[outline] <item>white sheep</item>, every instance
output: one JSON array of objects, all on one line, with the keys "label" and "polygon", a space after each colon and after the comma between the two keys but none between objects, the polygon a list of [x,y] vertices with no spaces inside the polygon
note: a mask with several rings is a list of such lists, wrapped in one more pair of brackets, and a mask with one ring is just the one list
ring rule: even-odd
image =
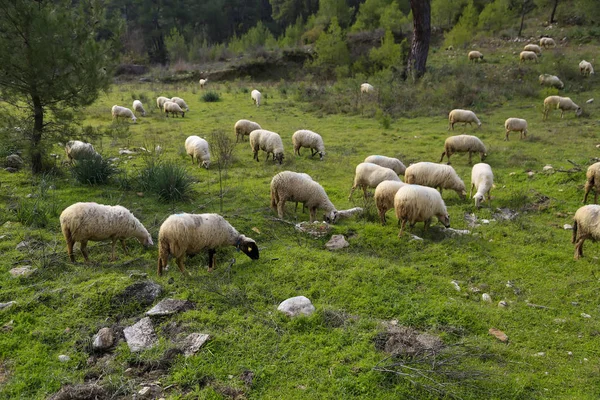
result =
[{"label": "white sheep", "polygon": [[168,101],[163,104],[163,109],[168,118],[168,116],[170,112],[172,116],[174,119],[176,115],[180,113],[183,119],[185,113],[177,103],[169,101]]},{"label": "white sheep", "polygon": [[379,165],[393,170],[399,175],[404,175],[406,167],[399,159],[380,155],[372,155],[365,158],[363,162],[371,163]]},{"label": "white sheep", "polygon": [[204,139],[194,135],[195,136],[190,136],[186,139],[185,144],[186,153],[191,156],[192,164],[194,164],[194,157],[199,166],[201,165],[207,169],[209,168],[210,164],[210,155],[209,146],[208,142]]},{"label": "white sheep", "polygon": [[474,121],[480,129],[481,123],[477,117],[475,113],[469,110],[457,109],[450,111],[448,116],[449,124],[448,130],[454,130],[454,124],[459,122],[463,122],[465,127],[467,123],[471,126]]},{"label": "white sheep", "polygon": [[111,112],[113,120],[116,118],[118,122],[119,117],[129,118],[135,123],[137,120],[137,118],[132,111],[128,108],[116,105],[113,105]]},{"label": "white sheep", "polygon": [[146,112],[141,101],[139,100],[134,100],[133,103],[133,110],[139,113],[143,116],[147,115],[146,114]]},{"label": "white sheep", "polygon": [[406,223],[409,222],[411,228],[418,222],[424,222],[424,230],[426,231],[431,223],[431,219],[435,216],[446,228],[450,227],[450,219],[444,202],[440,194],[434,189],[422,185],[403,185],[397,192],[394,199],[394,205],[396,216],[398,219],[398,223],[401,227],[398,237],[402,236]]},{"label": "white sheep", "polygon": [[536,53],[537,56],[541,55],[541,47],[535,44],[528,44],[526,45],[525,45],[523,50],[526,51],[530,51]]},{"label": "white sheep", "polygon": [[514,118],[508,118],[505,122],[504,126],[506,131],[505,138],[504,140],[507,141],[509,140],[509,132],[513,131],[520,133],[520,140],[527,136],[528,131],[527,129],[528,125],[526,119]]},{"label": "white sheep", "polygon": [[464,200],[466,195],[465,185],[454,169],[449,165],[439,164],[428,162],[419,162],[409,166],[406,170],[405,175],[405,181],[409,184],[415,184],[434,188],[438,188],[441,194],[444,189],[454,190],[458,194],[460,198]]},{"label": "white sheep", "polygon": [[277,133],[262,129],[258,129],[251,132],[249,136],[250,145],[254,154],[253,157],[258,163],[258,151],[262,150],[266,152],[266,162],[270,152],[273,156],[273,160],[281,164],[284,158],[284,152],[283,143],[280,136]]},{"label": "white sheep", "polygon": [[555,47],[556,47],[556,43],[555,43],[554,39],[553,39],[549,37],[542,37],[540,40],[540,46],[544,48]]},{"label": "white sheep", "polygon": [[471,51],[468,53],[468,57],[469,61],[482,61],[484,57],[482,53],[478,51]]},{"label": "white sheep", "polygon": [[574,258],[578,259],[583,256],[583,244],[586,239],[590,239],[595,242],[600,239],[600,205],[585,205],[578,209],[575,214],[574,218],[572,237],[572,243],[575,244],[575,249]]},{"label": "white sheep", "polygon": [[386,225],[386,212],[394,207],[394,200],[396,192],[406,183],[400,181],[396,181],[386,180],[378,184],[375,190],[374,199],[382,225]]},{"label": "white sheep", "polygon": [[585,195],[582,203],[586,204],[588,195],[592,188],[594,188],[595,194],[594,199],[594,203],[598,203],[598,194],[600,191],[600,161],[589,166],[586,173]]},{"label": "white sheep", "polygon": [[535,52],[531,51],[522,51],[520,54],[520,63],[522,63],[524,61],[534,61],[536,64],[538,60],[537,54]]},{"label": "white sheep", "polygon": [[371,84],[367,83],[363,83],[360,87],[360,92],[363,93],[373,93],[375,90],[373,86]]},{"label": "white sheep", "polygon": [[568,97],[552,96],[547,96],[544,101],[544,108],[543,119],[546,120],[551,109],[561,109],[561,118],[565,117],[564,116],[564,112],[573,110],[579,118],[582,113],[582,109],[576,104]]},{"label": "white sheep", "polygon": [[471,197],[473,189],[477,190],[476,193],[472,198],[475,199],[475,204],[478,209],[484,198],[487,194],[488,204],[490,204],[491,200],[490,192],[494,184],[494,178],[492,170],[489,164],[483,163],[473,165],[471,177],[471,185],[469,197]]},{"label": "white sheep", "polygon": [[189,110],[189,108],[185,101],[182,98],[178,97],[174,97],[170,99],[170,101],[178,104],[181,109],[186,111],[187,113]]},{"label": "white sheep", "polygon": [[71,163],[82,160],[96,158],[101,158],[100,154],[97,153],[92,144],[83,142],[78,140],[72,140],[67,142],[65,146],[65,152],[68,159]]},{"label": "white sheep", "polygon": [[164,103],[170,101],[170,98],[164,97],[165,96],[160,96],[156,98],[157,106],[162,112],[163,110]]},{"label": "white sheep", "polygon": [[564,89],[564,84],[557,76],[553,75],[545,74],[541,74],[540,76],[539,74],[539,79],[540,85],[554,87],[558,89]]},{"label": "white sheep", "polygon": [[441,163],[446,155],[448,159],[448,164],[450,164],[450,156],[455,153],[464,152],[468,152],[469,155],[468,162],[470,165],[472,161],[472,153],[480,153],[480,158],[483,162],[487,155],[487,151],[485,146],[481,140],[478,137],[470,135],[459,135],[446,138],[443,152],[440,161]]},{"label": "white sheep", "polygon": [[299,130],[294,133],[292,137],[292,141],[294,149],[294,154],[300,155],[300,148],[302,147],[311,148],[311,157],[317,154],[321,155],[320,156],[320,160],[323,160],[323,156],[325,155],[325,150],[323,140],[319,134],[309,130]]},{"label": "white sheep", "polygon": [[168,261],[171,256],[175,258],[180,271],[185,275],[184,260],[187,254],[192,256],[208,249],[209,260],[208,271],[212,271],[216,266],[215,255],[217,247],[229,245],[234,246],[254,260],[259,259],[259,250],[254,240],[239,233],[231,224],[218,214],[192,214],[183,213],[170,215],[162,224],[159,231],[159,248],[157,272],[160,277],[163,270],[168,268]]},{"label": "white sheep", "polygon": [[88,241],[112,240],[112,253],[111,261],[115,260],[115,243],[119,239],[126,253],[125,238],[135,237],[142,245],[147,246],[153,245],[151,235],[136,217],[127,209],[121,206],[111,206],[103,205],[92,202],[80,202],[67,207],[61,214],[59,218],[62,232],[66,241],[68,254],[71,262],[75,262],[73,247],[76,242],[80,242],[80,249],[87,263],[89,260],[87,246]]},{"label": "white sheep", "polygon": [[253,130],[262,129],[258,123],[245,119],[241,119],[236,122],[234,126],[234,130],[236,134],[236,144],[241,137],[242,142],[244,140],[244,136],[248,136]]},{"label": "white sheep", "polygon": [[258,107],[260,106],[262,95],[258,90],[252,90],[251,94],[251,98],[254,104]]},{"label": "white sheep", "polygon": [[277,211],[279,218],[283,218],[284,214],[284,207],[286,201],[302,202],[309,210],[310,216],[310,222],[315,221],[317,208],[325,211],[324,219],[328,222],[335,223],[338,218],[338,211],[328,197],[324,189],[319,183],[307,178],[307,174],[298,173],[290,171],[283,171],[274,176],[271,182],[270,189],[271,208]]},{"label": "white sheep", "polygon": [[199,84],[201,88],[205,88],[206,85],[208,81],[207,77],[206,79],[201,79],[199,80]]},{"label": "white sheep", "polygon": [[348,200],[351,200],[354,192],[357,187],[362,188],[365,200],[367,197],[367,188],[376,188],[378,184],[385,180],[401,181],[397,174],[392,169],[380,166],[376,164],[363,162],[357,165],[355,172],[354,182],[349,195]]},{"label": "white sheep", "polygon": [[594,71],[593,67],[591,63],[585,60],[582,60],[579,64],[580,73],[584,76],[587,76],[594,75]]}]

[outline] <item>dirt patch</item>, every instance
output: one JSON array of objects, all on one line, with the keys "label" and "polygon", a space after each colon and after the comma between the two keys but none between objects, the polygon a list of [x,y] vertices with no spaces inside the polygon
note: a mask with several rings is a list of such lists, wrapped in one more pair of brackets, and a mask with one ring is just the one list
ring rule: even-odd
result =
[{"label": "dirt patch", "polygon": [[214,384],[212,385],[215,391],[224,396],[231,399],[238,400],[240,400],[247,399],[243,390],[219,384]]},{"label": "dirt patch", "polygon": [[522,211],[526,212],[531,211],[535,212],[544,210],[548,208],[550,205],[551,198],[540,193],[535,193],[533,202],[526,205],[522,207]]},{"label": "dirt patch", "polygon": [[101,400],[109,398],[108,394],[104,388],[96,384],[82,384],[80,385],[67,385],[60,389],[61,390],[47,400]]},{"label": "dirt patch", "polygon": [[409,356],[411,357],[419,355],[435,355],[444,348],[444,344],[438,336],[420,332],[410,327],[389,325],[386,332],[381,333],[376,337],[375,342],[376,348],[394,356]]}]

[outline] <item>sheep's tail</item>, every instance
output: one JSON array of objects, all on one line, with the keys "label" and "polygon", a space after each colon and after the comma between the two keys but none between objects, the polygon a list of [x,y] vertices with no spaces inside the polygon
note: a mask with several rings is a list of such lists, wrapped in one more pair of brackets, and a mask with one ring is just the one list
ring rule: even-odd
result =
[{"label": "sheep's tail", "polygon": [[167,240],[159,238],[158,252],[157,275],[162,275],[162,272],[167,266],[169,256],[171,253],[169,244]]},{"label": "sheep's tail", "polygon": [[271,189],[270,195],[271,201],[271,208],[273,209],[277,209],[278,200],[276,191],[275,189]]},{"label": "sheep's tail", "polygon": [[573,224],[572,233],[572,243],[574,244],[576,241],[577,236],[578,224],[577,220],[575,220]]}]

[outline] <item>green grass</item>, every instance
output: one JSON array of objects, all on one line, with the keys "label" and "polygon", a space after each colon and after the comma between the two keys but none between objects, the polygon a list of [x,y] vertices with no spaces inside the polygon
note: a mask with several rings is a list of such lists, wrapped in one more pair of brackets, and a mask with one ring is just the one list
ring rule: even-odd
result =
[{"label": "green grass", "polygon": [[[486,143],[496,182],[491,208],[474,209],[474,200],[461,202],[453,191],[443,193],[455,229],[473,229],[471,235],[449,238],[437,224],[425,233],[420,223],[411,231],[425,240],[411,242],[409,234],[399,239],[393,210],[388,213],[388,226],[380,226],[372,208],[365,217],[342,220],[332,231],[347,236],[351,246],[334,254],[323,248],[328,238],[313,239],[280,222],[269,208],[269,182],[281,169],[305,172],[321,183],[339,210],[365,204],[358,191],[352,203],[347,200],[356,164],[372,153],[396,156],[406,162],[439,161],[447,131],[447,117],[442,113],[415,118],[392,119],[388,129],[367,111],[374,105],[363,99],[365,115],[305,112],[306,104],[281,95],[278,86],[261,83],[260,90],[270,101],[256,109],[244,89],[252,82],[213,84],[222,101],[215,103],[202,102],[192,85],[141,84],[116,86],[86,110],[84,124],[104,128],[111,125],[110,106],[130,103],[132,94],[148,97],[147,116],[120,133],[106,135],[92,144],[107,158],[118,157],[117,166],[125,175],[109,185],[91,186],[77,183],[62,166],[62,174],[41,179],[22,172],[13,175],[1,171],[0,214],[0,302],[15,300],[18,304],[0,312],[0,366],[0,399],[45,398],[65,384],[97,380],[118,397],[128,398],[140,388],[139,383],[158,380],[163,388],[170,386],[163,396],[174,399],[227,398],[226,393],[237,389],[252,399],[393,398],[439,398],[404,378],[372,370],[388,356],[376,348],[375,340],[384,329],[381,322],[389,320],[440,336],[446,344],[464,344],[475,350],[460,359],[461,370],[485,373],[485,378],[449,387],[450,394],[463,398],[558,398],[597,399],[600,395],[597,379],[600,353],[598,291],[600,245],[586,243],[585,258],[574,262],[570,231],[562,229],[582,203],[585,168],[597,154],[600,141],[597,103],[585,105],[587,99],[598,95],[599,83],[574,77],[568,84],[590,84],[568,93],[591,117],[576,119],[571,112],[561,121],[557,112],[542,122],[542,102],[548,91],[534,84],[532,97],[518,97],[477,111],[483,123],[481,130],[458,127],[454,133],[474,133]],[[129,240],[129,256],[117,247],[118,260],[111,264],[108,243],[89,244],[91,264],[69,263],[57,218],[63,208],[80,200],[129,207],[156,239],[161,222],[175,212],[219,212],[219,175],[215,165],[207,170],[191,163],[182,146],[188,135],[209,136],[210,131],[222,129],[234,136],[233,124],[243,117],[281,134],[287,152],[283,165],[253,160],[248,142],[237,144],[228,170],[223,172],[223,214],[240,232],[257,240],[262,255],[256,263],[232,248],[218,249],[216,271],[208,274],[206,253],[185,261],[191,277],[183,277],[173,264],[163,278],[155,276],[157,249],[144,250],[135,240]],[[131,270],[143,271],[164,287],[164,296],[188,299],[198,304],[195,310],[154,322],[160,342],[157,348],[135,355],[122,342],[108,357],[88,365],[91,337],[103,326],[125,327],[135,322],[147,308],[112,300],[132,282]],[[163,204],[152,193],[138,193],[138,176],[146,164],[144,155],[119,156],[119,147],[153,149],[159,144],[163,150],[161,160],[182,166],[193,179],[194,194],[187,200]],[[212,339],[194,358],[179,357],[164,371],[140,373],[136,365],[158,361],[178,336],[193,332],[211,333]],[[292,155],[291,136],[297,129],[311,129],[323,135],[327,152],[324,161]],[[290,320],[275,311],[281,300],[301,294],[311,299],[318,310],[312,317]],[[152,104],[159,94],[185,98],[191,110],[184,118],[165,118]],[[511,44],[492,52],[483,64],[467,68],[518,68],[512,55],[522,44]],[[521,142],[514,134],[504,143],[503,123],[508,116],[528,119],[530,136]],[[453,165],[468,187],[471,177],[466,155],[453,155]],[[25,264],[39,269],[29,278],[11,278],[7,270]],[[496,207],[517,210],[520,216],[511,221],[493,220]],[[545,164],[564,170],[572,167],[568,159],[584,167],[581,172],[542,173]],[[507,333],[511,343],[503,345],[487,333],[491,326]],[[463,216],[469,212],[492,222],[469,228]],[[587,50],[568,49],[567,59],[574,68]],[[448,56],[442,50],[430,56],[433,69],[448,61]],[[239,377],[247,369],[255,373],[252,387],[246,386]],[[294,215],[289,204],[287,220],[307,221],[308,213]],[[24,250],[14,250],[23,239],[38,244]],[[521,67],[534,77],[544,65]],[[342,324],[331,324],[333,314],[349,316]],[[43,217],[27,218],[42,203]],[[483,291],[492,295],[493,303],[481,302]],[[61,353],[72,357],[66,364],[57,360]],[[455,292],[451,280],[457,280],[463,291]],[[496,307],[499,300],[508,301],[508,308]],[[548,309],[531,308],[526,303],[542,305]],[[134,374],[123,374],[133,365]]]}]

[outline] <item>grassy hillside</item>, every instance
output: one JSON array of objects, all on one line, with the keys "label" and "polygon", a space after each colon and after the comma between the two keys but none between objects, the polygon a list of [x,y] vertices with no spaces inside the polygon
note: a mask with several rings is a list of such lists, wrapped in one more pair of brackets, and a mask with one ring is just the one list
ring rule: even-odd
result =
[{"label": "grassy hillside", "polygon": [[[443,192],[453,228],[472,232],[455,237],[436,224],[426,233],[420,223],[410,231],[424,240],[397,237],[396,219],[390,210],[386,227],[380,225],[371,199],[363,200],[359,192],[348,202],[355,166],[371,153],[398,157],[406,163],[439,160],[447,132],[447,110],[441,112],[440,88],[429,87],[426,116],[391,121],[388,130],[376,116],[380,98],[361,96],[348,101],[358,114],[328,114],[299,100],[306,85],[300,83],[258,84],[248,81],[212,83],[203,91],[194,84],[162,85],[148,83],[116,85],[85,111],[84,124],[109,129],[104,137],[87,137],[105,157],[115,157],[121,173],[107,185],[79,185],[59,162],[58,173],[33,177],[24,171],[14,174],[0,172],[0,268],[0,302],[15,300],[17,304],[0,312],[0,398],[44,398],[69,383],[97,382],[116,398],[127,398],[153,381],[165,398],[319,399],[324,398],[598,398],[600,310],[598,300],[600,246],[586,242],[585,258],[574,262],[570,230],[563,229],[581,204],[586,167],[598,156],[600,139],[597,102],[585,105],[587,99],[599,96],[597,80],[577,77],[577,63],[597,48],[558,48],[556,54],[566,53],[565,65],[572,69],[564,93],[585,109],[584,117],[577,119],[571,111],[561,121],[558,111],[542,122],[542,99],[557,90],[539,88],[537,74],[552,71],[551,61],[518,67],[516,60],[521,43],[486,49],[486,63],[470,65],[461,51],[432,53],[431,68],[437,71],[448,66],[476,79],[522,71],[523,81],[514,81],[515,92],[526,86],[529,94],[474,105],[483,124],[480,130],[458,126],[453,134],[474,133],[486,143],[496,182],[491,206],[475,210],[473,201],[460,201],[455,192]],[[217,250],[217,270],[208,274],[206,253],[185,261],[191,276],[182,276],[173,263],[164,277],[156,276],[157,247],[145,251],[135,240],[129,240],[129,256],[117,247],[118,261],[110,262],[109,243],[90,243],[91,263],[69,263],[57,216],[65,207],[81,200],[129,207],[156,239],[161,222],[175,212],[220,213],[260,246],[260,259],[254,262],[231,247]],[[351,246],[335,253],[324,249],[328,236],[317,240],[295,230],[292,225],[272,219],[277,216],[269,207],[269,182],[281,169],[305,172],[321,183],[338,209],[363,206],[366,214],[332,225],[332,234],[344,234]],[[192,165],[182,146],[189,134],[209,138],[216,129],[233,136],[233,125],[239,118],[248,118],[281,135],[287,150],[283,166],[253,159],[248,142],[236,144],[233,163],[223,176],[223,210],[220,206],[219,173]],[[90,340],[100,327],[109,326],[117,331],[136,322],[149,307],[119,295],[144,273],[164,288],[162,296],[194,301],[196,309],[153,321],[160,344],[141,354],[131,353],[123,340],[107,354],[94,354]],[[139,173],[152,155],[119,155],[119,148],[154,148],[159,144],[163,150],[160,160],[182,164],[194,179],[195,195],[188,201],[162,204],[154,194],[142,191]],[[418,363],[425,355],[391,359],[380,347],[391,321],[439,337],[447,347],[439,357],[454,357],[449,374],[429,372],[431,365]],[[323,135],[327,153],[323,161],[292,155],[291,136],[296,129],[311,129]],[[110,107],[114,104],[129,106],[134,98],[144,99],[149,115],[126,129],[111,124]],[[192,332],[210,333],[211,341],[192,358],[166,356],[177,340]],[[318,311],[308,318],[288,319],[275,310],[280,302],[297,294],[310,298]],[[155,107],[154,100],[159,95],[184,97],[191,110],[183,119],[164,118]],[[522,141],[514,134],[504,143],[503,121],[510,116],[528,119],[530,136]],[[470,171],[466,155],[454,155],[453,166],[469,187]],[[7,271],[26,264],[38,269],[31,277],[12,278]],[[287,222],[308,221],[308,213],[293,213],[293,204],[287,204]],[[265,101],[259,109],[252,105],[249,90],[260,89]],[[501,343],[487,332],[492,326],[508,334],[509,344]],[[207,89],[220,93],[221,102],[205,103],[200,97]],[[499,207],[519,214],[513,220],[502,220]],[[327,101],[335,101],[334,89],[326,87]],[[483,91],[472,96],[489,99],[495,94]],[[400,361],[416,369],[390,367]],[[482,302],[482,293],[490,293],[492,303]],[[63,364],[57,358],[63,353],[71,358]],[[30,246],[16,251],[21,240]],[[457,281],[462,291],[456,291],[451,281]],[[52,151],[64,156],[58,144]],[[468,226],[475,216],[479,226]],[[574,164],[582,170],[567,172]],[[554,171],[542,171],[550,163]]]}]

